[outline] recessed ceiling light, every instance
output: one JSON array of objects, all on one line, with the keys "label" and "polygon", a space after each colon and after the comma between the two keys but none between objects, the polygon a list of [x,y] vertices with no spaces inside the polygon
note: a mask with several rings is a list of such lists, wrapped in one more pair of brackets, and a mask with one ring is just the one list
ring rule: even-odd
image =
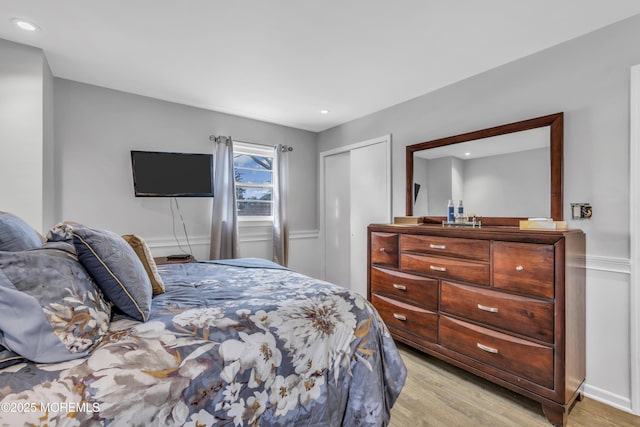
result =
[{"label": "recessed ceiling light", "polygon": [[472,154],[469,152],[465,152],[464,154],[465,156],[469,156]]},{"label": "recessed ceiling light", "polygon": [[14,18],[10,20],[17,26],[22,29],[26,31],[37,31],[41,28],[39,26],[31,22],[18,18]]},{"label": "recessed ceiling light", "polygon": [[320,113],[323,114],[328,114],[329,112],[329,110],[325,109],[320,110]]}]

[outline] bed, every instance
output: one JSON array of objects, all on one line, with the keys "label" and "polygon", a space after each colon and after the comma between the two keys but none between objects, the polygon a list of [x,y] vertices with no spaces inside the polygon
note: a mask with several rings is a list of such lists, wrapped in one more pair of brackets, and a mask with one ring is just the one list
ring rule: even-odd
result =
[{"label": "bed", "polygon": [[[93,425],[128,426],[294,425],[299,426],[381,426],[389,423],[390,411],[404,384],[406,370],[390,335],[374,308],[361,296],[339,286],[305,276],[263,259],[246,259],[163,265],[149,268],[141,261],[150,297],[140,296],[134,286],[126,289],[128,267],[120,268],[132,258],[127,241],[108,232],[109,245],[100,246],[90,239],[93,229],[64,227],[34,248],[0,252],[0,299],[6,300],[20,290],[35,295],[34,290],[25,288],[25,266],[35,258],[37,271],[48,271],[47,292],[64,287],[63,297],[55,302],[38,294],[42,315],[50,323],[48,338],[23,339],[22,330],[32,330],[24,316],[17,318],[22,301],[0,304],[0,425],[88,426]],[[137,302],[129,307],[113,291],[98,284],[104,280],[83,254],[83,244],[82,239],[98,259]],[[63,347],[50,343],[52,328]],[[110,254],[100,253],[115,242]],[[83,293],[81,283],[91,284]],[[165,292],[155,291],[159,283]]]}]

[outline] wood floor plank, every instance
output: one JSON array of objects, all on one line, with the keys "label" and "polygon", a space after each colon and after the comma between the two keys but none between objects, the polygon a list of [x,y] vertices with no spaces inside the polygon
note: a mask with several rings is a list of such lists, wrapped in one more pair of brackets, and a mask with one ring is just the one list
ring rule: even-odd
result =
[{"label": "wood floor plank", "polygon": [[[546,427],[550,426],[543,413],[539,403],[476,376],[404,345],[398,342],[398,347],[408,370],[408,376],[403,390],[392,410],[391,415],[390,427],[450,427],[465,426]],[[581,402],[576,402],[568,417],[567,427],[640,427],[640,417],[617,409],[589,398],[584,398]]]}]

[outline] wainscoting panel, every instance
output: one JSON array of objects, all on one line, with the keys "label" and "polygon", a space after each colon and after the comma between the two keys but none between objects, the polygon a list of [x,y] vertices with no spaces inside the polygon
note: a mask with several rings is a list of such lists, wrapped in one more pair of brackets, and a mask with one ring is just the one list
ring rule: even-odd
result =
[{"label": "wainscoting panel", "polygon": [[[319,277],[320,271],[320,264],[318,260],[319,240],[319,230],[290,231],[289,256],[289,268],[312,277]],[[209,259],[209,236],[197,236],[189,239],[189,246],[184,238],[180,238],[180,245],[172,238],[146,240],[154,256],[163,256],[185,252],[191,253],[199,260]],[[252,257],[272,259],[272,237],[271,230],[260,227],[247,227],[247,229],[241,229],[239,239],[239,251],[241,257]]]},{"label": "wainscoting panel", "polygon": [[144,238],[152,253],[155,257],[166,256],[172,254],[190,253],[198,260],[205,260],[209,258],[210,236],[196,236],[194,237],[190,237],[188,243],[185,238],[181,238],[179,244],[175,239],[171,237],[152,239]]},{"label": "wainscoting panel", "polygon": [[587,268],[586,317],[586,351],[587,373],[583,391],[586,396],[628,412],[632,411],[631,403],[630,342],[630,264],[629,259],[592,256],[587,256],[586,263]]}]

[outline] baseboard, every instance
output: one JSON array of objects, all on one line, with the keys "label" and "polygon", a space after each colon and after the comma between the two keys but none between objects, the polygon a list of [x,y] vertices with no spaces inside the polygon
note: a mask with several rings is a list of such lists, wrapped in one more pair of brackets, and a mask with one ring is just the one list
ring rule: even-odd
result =
[{"label": "baseboard", "polygon": [[627,397],[618,395],[597,387],[591,386],[588,384],[584,384],[583,391],[584,396],[598,401],[613,407],[629,413],[633,413],[631,406],[631,400]]}]

